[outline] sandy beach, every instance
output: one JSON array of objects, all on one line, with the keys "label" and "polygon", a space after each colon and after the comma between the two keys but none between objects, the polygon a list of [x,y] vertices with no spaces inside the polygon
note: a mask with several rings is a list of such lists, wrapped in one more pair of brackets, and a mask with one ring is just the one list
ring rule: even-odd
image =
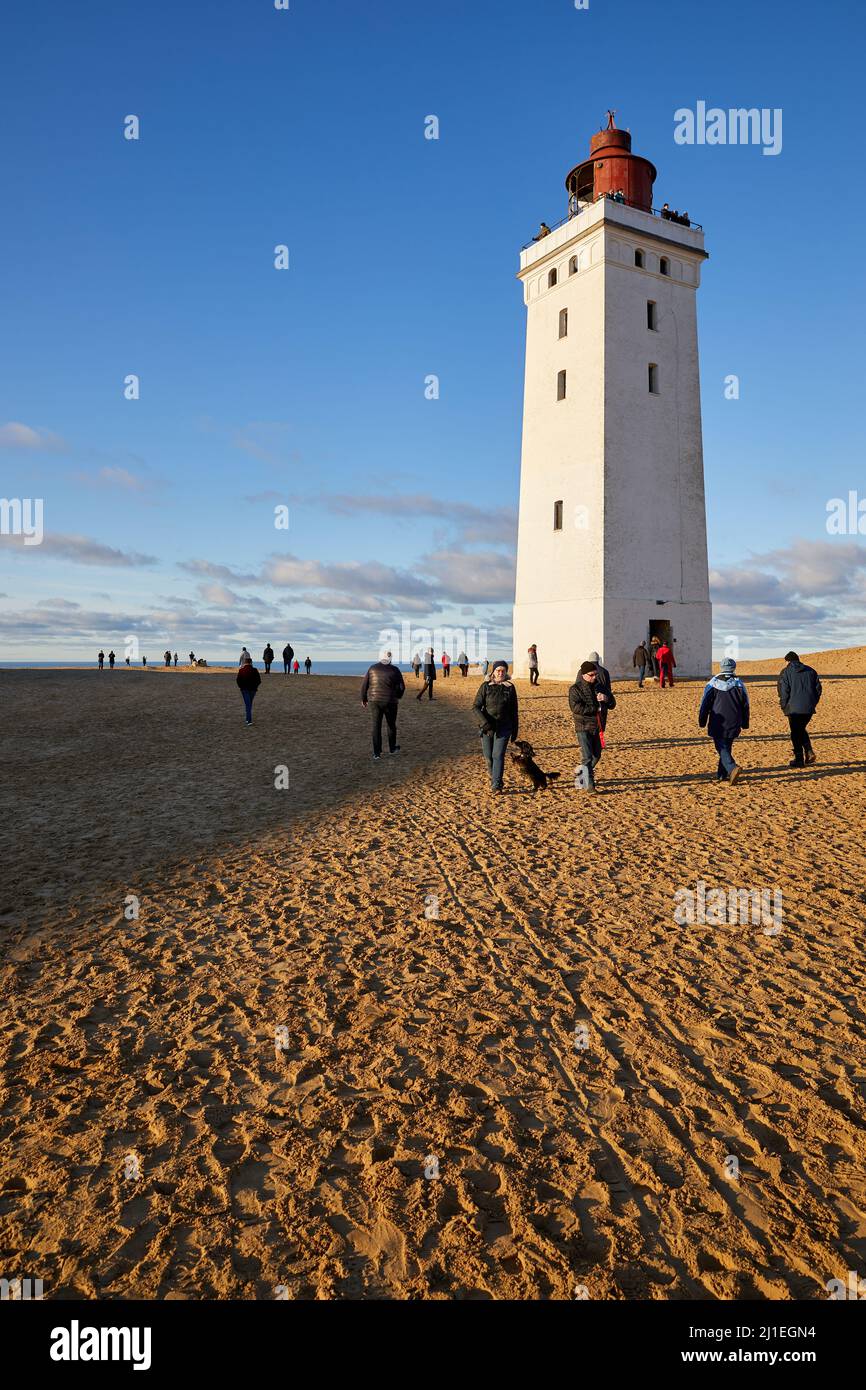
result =
[{"label": "sandy beach", "polygon": [[[507,768],[505,796],[490,796],[471,707],[479,678],[437,680],[433,705],[405,698],[400,713],[401,756],[374,764],[355,678],[264,676],[249,731],[232,674],[219,671],[3,671],[0,1238],[4,1265],[43,1278],[46,1298],[573,1299],[826,1299],[825,1282],[866,1264],[866,1090],[863,825],[866,806],[866,648],[809,657],[824,679],[824,697],[811,727],[818,764],[795,772],[774,683],[782,662],[745,663],[753,725],[740,742],[741,785],[716,785],[713,745],[696,724],[701,684],[679,682],[671,692],[617,682],[597,798],[574,790],[575,742],[563,683],[518,684],[523,734],[561,781],[537,797]],[[781,926],[677,922],[675,892],[698,885],[781,893]]]}]

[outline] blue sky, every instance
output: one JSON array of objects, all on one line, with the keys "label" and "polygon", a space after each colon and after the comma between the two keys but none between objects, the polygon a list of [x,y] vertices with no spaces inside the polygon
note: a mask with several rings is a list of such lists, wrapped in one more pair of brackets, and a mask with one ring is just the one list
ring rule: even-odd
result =
[{"label": "blue sky", "polygon": [[[7,659],[76,658],[136,633],[152,659],[166,646],[216,655],[288,637],[323,658],[375,653],[379,630],[403,622],[489,628],[497,651],[509,646],[514,510],[517,502],[525,310],[516,276],[518,250],[539,224],[565,215],[563,180],[612,106],[659,173],[655,194],[704,223],[708,252],[699,307],[709,538],[717,637],[736,632],[744,655],[861,643],[866,550],[861,536],[828,536],[826,501],[854,490],[864,499],[861,60],[865,26],[862,9],[841,5],[591,1],[585,12],[566,0],[422,4],[414,0],[295,0],[282,12],[270,0],[137,6],[92,0],[83,8],[52,1],[5,10],[0,112],[6,204],[0,234],[0,491],[4,497],[44,497],[46,541],[34,547],[0,535],[0,654]],[[677,146],[673,112],[697,104],[783,109],[783,151],[773,158],[754,146]],[[274,530],[273,507],[290,505],[290,530]],[[274,270],[274,245],[289,246],[290,270]],[[140,400],[123,398],[126,374],[140,376]],[[740,377],[740,400],[724,400],[726,374]],[[141,120],[139,141],[122,138],[127,114]],[[426,115],[439,116],[440,139],[424,140]],[[440,399],[424,399],[427,375],[439,376]]]}]

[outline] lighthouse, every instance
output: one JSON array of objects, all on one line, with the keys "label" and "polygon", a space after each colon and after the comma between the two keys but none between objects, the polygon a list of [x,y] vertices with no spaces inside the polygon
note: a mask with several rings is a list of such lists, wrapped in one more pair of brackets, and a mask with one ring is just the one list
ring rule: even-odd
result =
[{"label": "lighthouse", "polygon": [[706,256],[702,227],[653,208],[654,165],[631,150],[631,133],[617,128],[611,111],[607,127],[590,138],[589,157],[566,175],[566,215],[559,225],[546,229],[521,252],[519,275],[527,311],[526,355],[514,625],[514,670],[525,676],[529,644],[537,644],[542,675],[571,680],[590,651],[598,651],[614,677],[631,675],[634,648],[655,636],[672,643],[679,677],[705,677],[711,673],[711,608],[709,597],[696,309],[701,268]]}]

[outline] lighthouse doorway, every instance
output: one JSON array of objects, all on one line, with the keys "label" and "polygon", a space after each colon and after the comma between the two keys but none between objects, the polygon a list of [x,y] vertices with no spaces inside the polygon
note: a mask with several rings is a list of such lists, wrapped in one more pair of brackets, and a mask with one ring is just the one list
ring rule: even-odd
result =
[{"label": "lighthouse doorway", "polygon": [[673,649],[673,638],[671,624],[669,620],[665,619],[653,619],[649,621],[649,638],[658,637],[660,644],[666,644]]}]

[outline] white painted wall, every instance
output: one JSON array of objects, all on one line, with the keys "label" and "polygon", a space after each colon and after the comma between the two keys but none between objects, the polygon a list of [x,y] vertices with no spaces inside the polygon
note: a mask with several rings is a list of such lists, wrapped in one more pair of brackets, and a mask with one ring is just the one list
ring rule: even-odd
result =
[{"label": "white painted wall", "polygon": [[[589,650],[598,650],[615,676],[630,675],[632,650],[646,634],[649,618],[668,618],[672,623],[679,674],[701,676],[710,673],[711,645],[695,297],[703,254],[703,234],[605,200],[590,208],[520,255],[527,311],[527,336],[514,637],[515,670],[525,675],[527,645],[537,643],[542,674],[571,679]],[[660,395],[648,392],[648,363],[658,364]],[[556,377],[561,367],[567,370],[567,399],[556,400]],[[646,300],[657,303],[658,332],[647,330]],[[563,531],[553,531],[553,503],[563,500]],[[558,338],[559,310],[569,310],[568,336]],[[644,251],[645,269],[634,267],[634,249]],[[660,275],[660,256],[669,258],[671,275]],[[578,273],[568,275],[569,259],[578,255]],[[557,286],[547,286],[550,268],[557,267]]]}]

